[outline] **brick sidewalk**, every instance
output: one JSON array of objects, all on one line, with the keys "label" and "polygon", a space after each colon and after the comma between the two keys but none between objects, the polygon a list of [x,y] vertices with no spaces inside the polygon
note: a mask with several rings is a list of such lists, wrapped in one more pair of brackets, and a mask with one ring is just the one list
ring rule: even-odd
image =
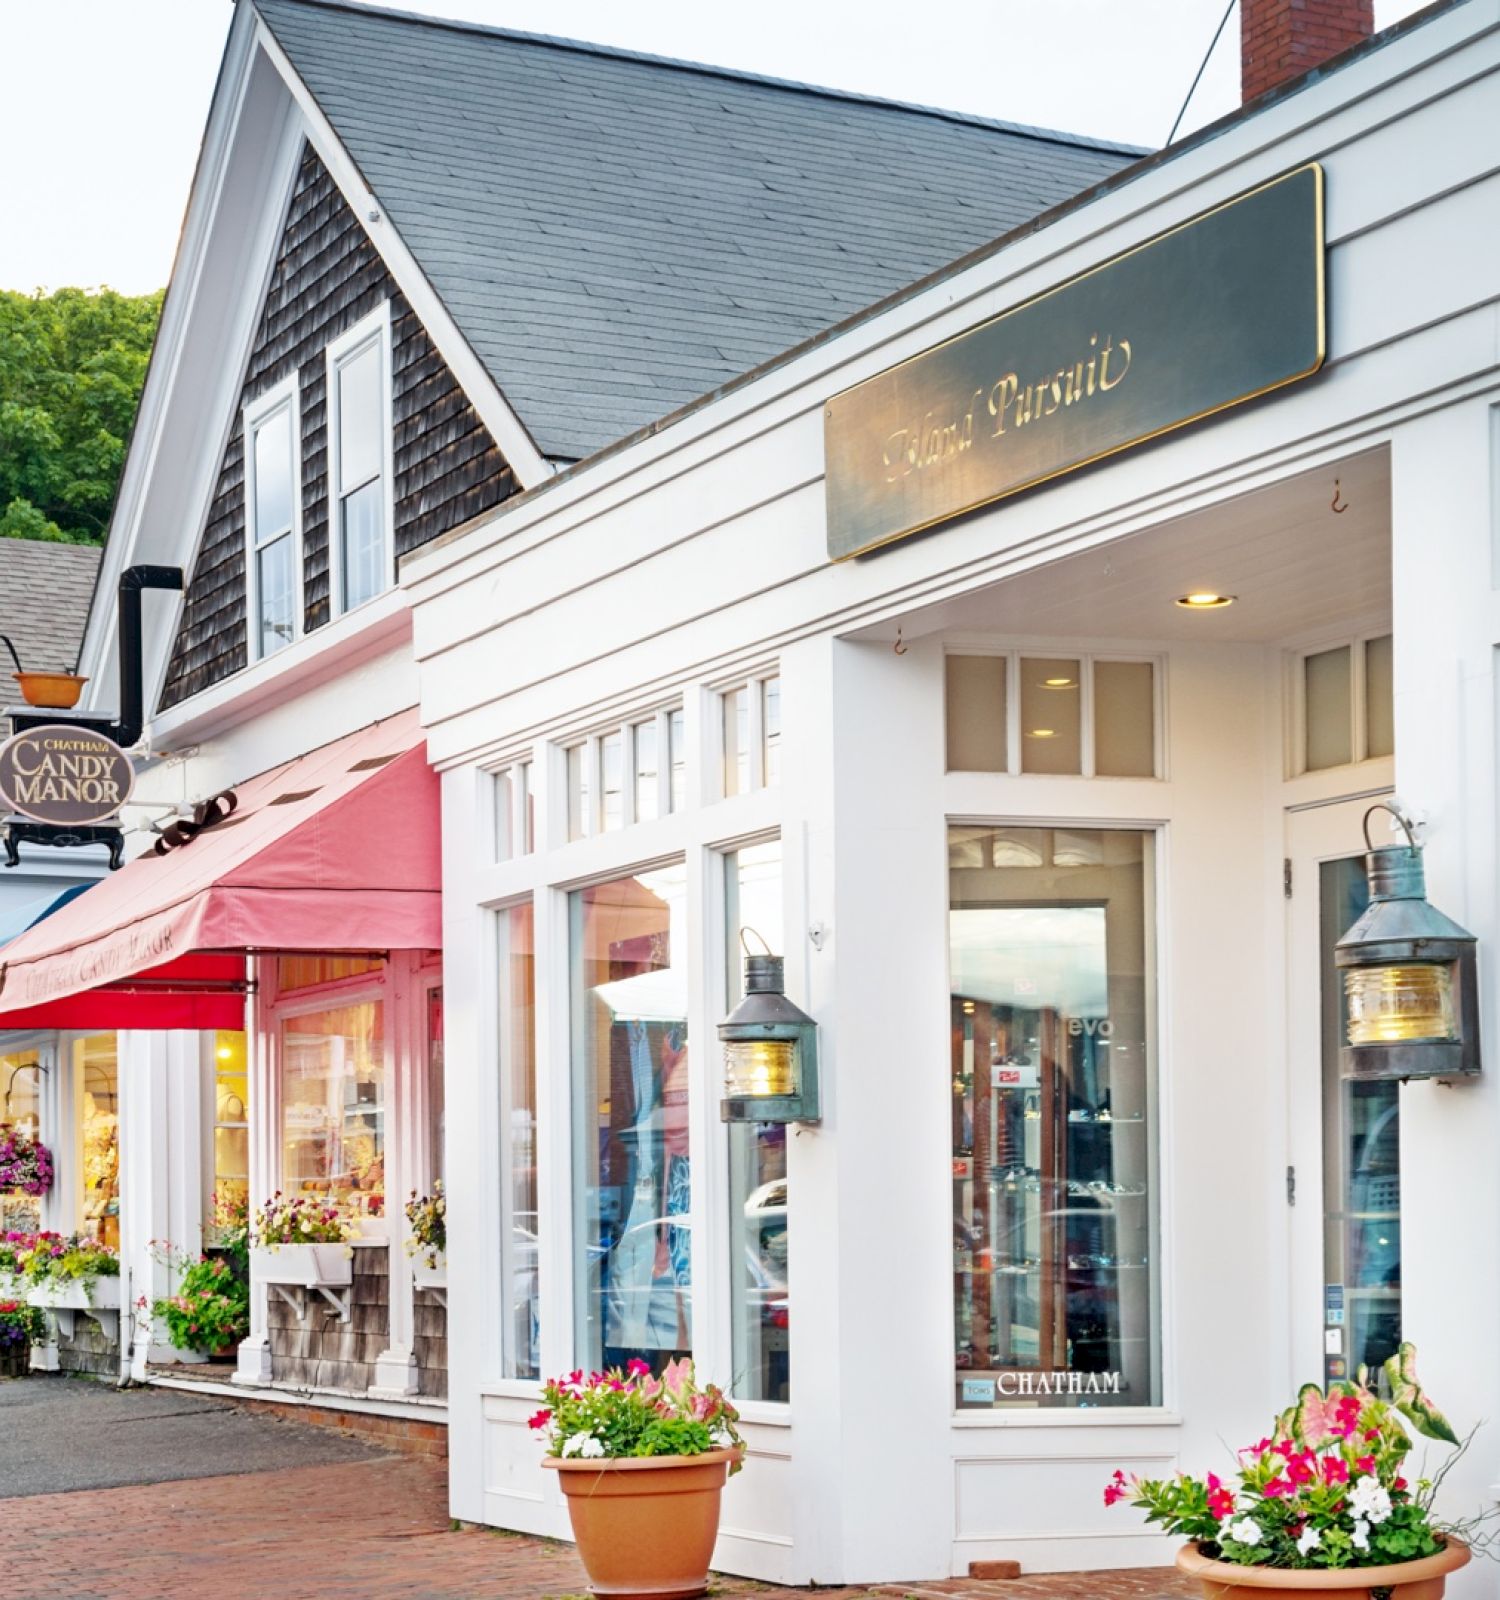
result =
[{"label": "brick sidewalk", "polygon": [[[0,1546],[5,1600],[135,1600],[151,1595],[180,1600],[558,1600],[583,1596],[587,1582],[570,1546],[485,1530],[450,1531],[443,1466],[427,1460],[385,1457],[372,1460],[128,1487],[0,1500]],[[1060,1575],[987,1584],[968,1580],[883,1586],[874,1591],[819,1590],[819,1600],[906,1600],[1174,1600],[1191,1592],[1170,1573]],[[723,1577],[713,1587],[716,1600],[791,1600],[808,1594]]]}]

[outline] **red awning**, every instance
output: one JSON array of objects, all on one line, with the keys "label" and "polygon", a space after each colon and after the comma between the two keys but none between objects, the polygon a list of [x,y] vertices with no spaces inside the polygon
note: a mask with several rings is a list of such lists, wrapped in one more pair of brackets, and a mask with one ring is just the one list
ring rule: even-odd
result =
[{"label": "red awning", "polygon": [[236,786],[238,805],[232,816],[163,855],[147,852],[0,949],[0,1029],[39,1027],[96,1028],[243,1028],[246,952],[359,952],[441,948],[441,874],[438,779],[429,767],[415,710],[385,720]]}]

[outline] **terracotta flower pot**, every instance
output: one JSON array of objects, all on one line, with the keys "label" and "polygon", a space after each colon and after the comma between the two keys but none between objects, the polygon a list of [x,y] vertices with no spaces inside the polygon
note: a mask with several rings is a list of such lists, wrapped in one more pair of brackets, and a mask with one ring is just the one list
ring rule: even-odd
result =
[{"label": "terracotta flower pot", "polygon": [[1278,1600],[1332,1600],[1341,1594],[1349,1600],[1362,1600],[1373,1591],[1384,1591],[1391,1600],[1442,1600],[1447,1575],[1467,1564],[1471,1557],[1467,1544],[1451,1538],[1444,1549],[1432,1556],[1392,1565],[1341,1569],[1294,1570],[1282,1568],[1250,1567],[1215,1561],[1202,1556],[1193,1544],[1180,1549],[1175,1561],[1180,1570],[1195,1579],[1205,1600],[1268,1600],[1268,1592]]},{"label": "terracotta flower pot", "polygon": [[46,709],[70,709],[76,706],[88,678],[66,673],[18,671],[13,674],[28,705]]},{"label": "terracotta flower pot", "polygon": [[730,1449],[689,1456],[598,1460],[544,1458],[543,1466],[559,1471],[578,1548],[594,1594],[616,1600],[687,1600],[707,1592],[709,1564],[717,1534],[721,1494],[730,1467],[742,1452]]}]

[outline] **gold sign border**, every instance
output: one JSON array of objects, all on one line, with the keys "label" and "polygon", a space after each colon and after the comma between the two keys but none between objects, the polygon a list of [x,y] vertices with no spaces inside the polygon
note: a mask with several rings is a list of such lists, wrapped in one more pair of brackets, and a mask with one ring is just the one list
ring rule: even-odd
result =
[{"label": "gold sign border", "polygon": [[[1154,245],[1252,197],[1311,170],[1315,180],[1315,243],[1317,350],[1313,363],[1303,370],[1049,472],[1043,473],[829,559],[832,565],[853,560],[1136,447],[1310,377],[1320,370],[1327,360],[1325,173],[1321,162],[1311,161],[1225,200],[1156,235],[894,365],[833,395],[825,404],[825,423],[832,418],[833,404],[870,383],[930,357],[934,353],[1036,305]],[[827,455],[825,431],[825,543],[827,536],[826,496]]]}]

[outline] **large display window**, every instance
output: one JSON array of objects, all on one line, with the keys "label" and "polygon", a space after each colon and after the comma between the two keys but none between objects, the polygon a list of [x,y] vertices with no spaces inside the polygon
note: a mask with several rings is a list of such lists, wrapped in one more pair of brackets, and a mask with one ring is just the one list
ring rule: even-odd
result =
[{"label": "large display window", "polygon": [[354,1216],[379,1219],[385,1212],[386,1083],[384,1005],[380,998],[351,998],[330,1007],[283,1016],[280,1029],[282,1092],[282,1189],[288,1194],[316,1197]]},{"label": "large display window", "polygon": [[964,1411],[1009,1407],[1143,1406],[1160,1404],[1154,1020],[1154,837],[1146,831],[957,826],[950,829],[951,1092],[956,1406]]},{"label": "large display window", "polygon": [[574,1269],[577,1361],[588,1371],[643,1359],[655,1371],[691,1351],[691,1172],[688,1107],[686,872],[680,863],[577,890],[569,895],[574,1162]]},{"label": "large display window", "polygon": [[[31,1139],[42,1138],[42,1088],[43,1066],[40,1052],[34,1049],[0,1054],[0,1131],[11,1128]],[[41,1198],[20,1192],[0,1190],[0,1231],[36,1232],[41,1226]]]},{"label": "large display window", "polygon": [[119,1211],[120,1199],[119,1095],[117,1037],[113,1032],[76,1039],[72,1044],[74,1080],[79,1095],[82,1186],[80,1231],[118,1250],[120,1239]]},{"label": "large display window", "polygon": [[538,1227],[537,1112],[534,909],[530,903],[499,912],[500,1040],[502,1189],[502,1286],[507,1332],[503,1353],[504,1371],[507,1377],[532,1378],[540,1376],[540,1278]]}]

